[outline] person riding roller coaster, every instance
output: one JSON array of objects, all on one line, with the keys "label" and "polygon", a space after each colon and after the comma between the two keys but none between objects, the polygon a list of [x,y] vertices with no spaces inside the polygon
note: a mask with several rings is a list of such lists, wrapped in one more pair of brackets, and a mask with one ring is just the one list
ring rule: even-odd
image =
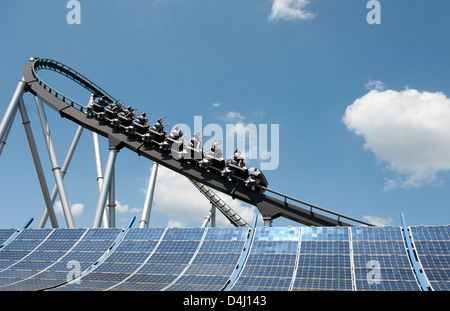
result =
[{"label": "person riding roller coaster", "polygon": [[120,99],[115,101],[111,104],[111,108],[110,108],[112,111],[119,112],[123,109],[123,103],[120,103],[120,101],[124,99],[121,98]]},{"label": "person riding roller coaster", "polygon": [[165,127],[171,125],[169,124],[163,124],[163,119],[167,117],[165,116],[158,119],[153,126],[154,130],[158,133],[162,133],[167,134],[163,132]]},{"label": "person riding roller coaster", "polygon": [[190,141],[191,145],[192,148],[197,149],[201,149],[202,147],[202,139],[205,135],[204,133],[200,138],[200,132],[202,132],[205,130],[203,129],[195,133],[194,134],[191,139]]},{"label": "person riding roller coaster", "polygon": [[238,166],[242,168],[245,167],[244,159],[241,153],[242,152],[237,149],[236,148],[233,157],[233,161],[235,161],[236,162]]}]

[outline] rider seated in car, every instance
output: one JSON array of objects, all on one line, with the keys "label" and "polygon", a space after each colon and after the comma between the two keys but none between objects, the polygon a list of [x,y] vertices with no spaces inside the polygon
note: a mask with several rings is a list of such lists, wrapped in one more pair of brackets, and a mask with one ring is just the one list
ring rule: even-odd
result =
[{"label": "rider seated in car", "polygon": [[190,144],[191,142],[191,147],[195,149],[201,149],[201,139],[206,135],[202,135],[200,138],[200,132],[203,132],[203,129],[194,134],[191,139]]},{"label": "rider seated in car", "polygon": [[143,113],[136,119],[137,123],[143,126],[148,126],[148,119],[146,118],[146,114],[145,112]]},{"label": "rider seated in car", "polygon": [[240,152],[237,148],[234,153],[233,160],[237,163],[240,168],[241,166],[241,168],[245,166],[244,159],[241,154],[241,150]]},{"label": "rider seated in car", "polygon": [[154,123],[154,128],[156,132],[161,133],[163,133],[164,128],[167,126],[169,126],[169,124],[165,125],[162,123],[164,118],[166,118],[166,116],[163,117],[157,120],[155,124]]},{"label": "rider seated in car", "polygon": [[130,106],[128,107],[124,110],[124,117],[126,118],[133,119],[135,118],[135,114],[134,111],[138,109],[133,108]]}]

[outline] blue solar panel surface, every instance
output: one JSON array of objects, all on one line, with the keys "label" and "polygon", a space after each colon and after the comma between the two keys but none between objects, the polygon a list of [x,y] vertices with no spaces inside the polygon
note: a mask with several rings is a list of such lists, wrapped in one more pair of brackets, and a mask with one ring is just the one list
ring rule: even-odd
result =
[{"label": "blue solar panel surface", "polygon": [[[0,245],[9,240],[0,250],[0,290],[50,290],[83,291],[103,290],[116,291],[135,290],[180,291],[218,291],[223,289],[257,291],[355,290],[360,291],[416,291],[421,290],[406,248],[403,227],[296,227],[278,228],[256,227],[253,236],[247,228],[186,228],[112,229],[25,229],[19,233],[17,229],[0,229]],[[445,226],[409,227],[416,254],[432,290],[450,290],[450,226]],[[236,273],[237,279],[231,278]]]},{"label": "blue solar panel surface", "polygon": [[423,268],[425,274],[433,290],[438,291],[450,291],[450,226],[444,226],[440,227],[432,226],[421,226],[419,227],[411,227],[410,229],[412,234],[413,242],[417,251],[419,260]]},{"label": "blue solar panel surface", "polygon": [[365,290],[370,291],[414,291],[421,290],[409,260],[401,227],[351,227],[355,276],[356,290],[361,291]]},{"label": "blue solar panel surface", "polygon": [[263,290],[272,291],[288,291],[291,285],[296,263],[299,238],[300,228],[263,228],[257,227],[247,260],[243,269],[232,290],[246,290],[259,291]]}]

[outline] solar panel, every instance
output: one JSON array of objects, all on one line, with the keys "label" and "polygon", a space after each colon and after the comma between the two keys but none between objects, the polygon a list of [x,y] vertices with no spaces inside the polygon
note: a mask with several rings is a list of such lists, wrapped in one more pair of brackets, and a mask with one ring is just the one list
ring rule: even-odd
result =
[{"label": "solar panel", "polygon": [[191,291],[214,290],[219,290],[224,287],[229,278],[235,269],[241,255],[248,232],[248,228],[208,228],[198,251],[181,276],[169,287],[166,290],[174,291],[179,290]]},{"label": "solar panel", "polygon": [[[17,230],[15,229],[0,229],[0,246],[2,246]],[[0,249],[1,251],[1,247]]]},{"label": "solar panel", "polygon": [[298,266],[294,283],[292,285],[292,290],[300,291],[315,290],[344,290],[349,291],[353,290],[351,262],[351,247],[348,228],[344,227],[307,227],[302,229],[301,234],[300,251],[298,259]]},{"label": "solar panel", "polygon": [[351,227],[352,239],[352,245],[354,266],[355,284],[356,290],[367,290],[400,291],[421,290],[409,260],[407,251],[403,236],[402,228],[398,227]]},{"label": "solar panel", "polygon": [[420,263],[422,265],[424,273],[430,284],[432,290],[439,291],[450,291],[450,226],[419,226],[417,227],[410,227],[413,243],[417,252]]},{"label": "solar panel", "polygon": [[186,268],[189,263],[192,259],[200,243],[205,232],[205,228],[168,228],[162,237],[155,246],[155,248],[142,264],[142,265],[123,281],[107,289],[108,290],[161,290],[165,288],[175,281]]},{"label": "solar panel", "polygon": [[[141,268],[143,264],[148,258],[156,246],[164,232],[164,229],[158,228],[150,229],[129,229],[122,240],[108,257],[91,272],[82,277],[78,282],[72,283],[62,286],[59,290],[103,290],[114,286],[127,279],[137,270]],[[84,251],[96,245],[100,242],[93,237],[92,244],[85,245],[82,249]]]},{"label": "solar panel", "polygon": [[[37,241],[41,242],[37,246],[19,260],[2,273],[8,276],[8,282],[2,282],[0,289],[5,290],[34,290],[44,288],[53,282],[52,280],[45,278],[48,270],[68,252],[79,239],[85,231],[85,229],[40,229],[43,231],[30,229],[23,232],[13,241],[17,241],[13,248],[28,247],[32,247]],[[41,240],[43,236],[42,233],[49,233],[45,238]],[[33,237],[37,237],[34,241]]]},{"label": "solar panel", "polygon": [[300,233],[300,228],[257,227],[255,231],[254,239],[251,245],[248,257],[242,270],[231,290],[251,290],[256,291],[289,290],[291,284],[295,266]]}]

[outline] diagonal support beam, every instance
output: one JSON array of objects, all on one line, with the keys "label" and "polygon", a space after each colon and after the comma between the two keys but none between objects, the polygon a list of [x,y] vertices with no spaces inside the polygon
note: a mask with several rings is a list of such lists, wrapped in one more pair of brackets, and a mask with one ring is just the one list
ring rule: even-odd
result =
[{"label": "diagonal support beam", "polygon": [[1,123],[0,124],[0,156],[6,141],[10,130],[16,114],[18,109],[19,103],[22,98],[25,89],[26,83],[23,77],[19,82],[14,93],[9,105],[8,106]]},{"label": "diagonal support beam", "polygon": [[59,166],[53,142],[46,115],[41,99],[39,97],[35,96],[36,105],[37,107],[40,120],[49,155],[56,184],[58,188],[60,198],[63,210],[68,228],[75,228],[75,224],[73,218],[70,208],[70,204],[67,195],[60,166]]},{"label": "diagonal support beam", "polygon": [[139,225],[139,228],[148,228],[149,221],[151,210],[153,199],[154,192],[159,164],[155,162],[153,162],[151,174],[145,201],[144,203],[144,207],[143,211]]},{"label": "diagonal support beam", "polygon": [[51,223],[53,228],[58,228],[58,224],[53,207],[53,203],[50,197],[47,184],[42,166],[36,145],[33,134],[31,129],[30,122],[25,106],[21,98],[18,105],[23,123],[29,145],[35,166],[38,177],[46,206],[46,212],[50,217]]},{"label": "diagonal support beam", "polygon": [[[79,141],[84,128],[81,126],[79,126],[67,154],[64,162],[61,169],[62,175],[63,179],[64,178],[66,174],[75,151]],[[45,210],[43,215],[39,224],[39,228],[44,228],[48,219],[48,210]],[[54,203],[58,194],[58,189],[57,185],[55,185],[50,196],[51,201],[52,205],[52,207]]]}]

